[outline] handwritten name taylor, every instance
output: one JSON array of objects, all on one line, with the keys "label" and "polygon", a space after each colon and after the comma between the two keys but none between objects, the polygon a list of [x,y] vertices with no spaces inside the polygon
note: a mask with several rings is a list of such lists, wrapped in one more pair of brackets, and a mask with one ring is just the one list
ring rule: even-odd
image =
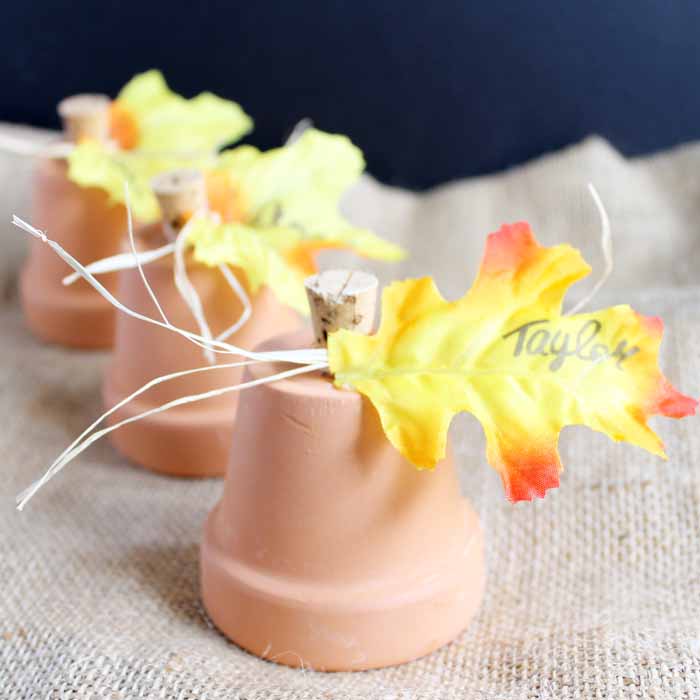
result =
[{"label": "handwritten name taylor", "polygon": [[622,363],[640,351],[638,346],[628,347],[628,340],[621,340],[614,349],[602,342],[596,342],[596,338],[600,333],[603,327],[600,321],[593,319],[584,322],[577,332],[571,333],[558,330],[554,331],[551,327],[552,321],[545,319],[526,323],[502,336],[504,340],[516,335],[514,358],[526,353],[528,355],[554,356],[548,366],[551,371],[558,371],[570,356],[584,361],[597,363],[612,359],[616,359],[616,366],[621,369]]}]

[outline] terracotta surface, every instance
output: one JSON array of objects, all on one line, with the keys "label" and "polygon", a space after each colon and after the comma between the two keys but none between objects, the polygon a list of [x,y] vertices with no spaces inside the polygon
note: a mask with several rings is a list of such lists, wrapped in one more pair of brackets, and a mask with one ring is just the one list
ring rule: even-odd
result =
[{"label": "terracotta surface", "polygon": [[[180,406],[123,427],[110,435],[113,445],[136,464],[167,474],[192,477],[222,476],[225,472],[231,447],[231,436],[239,394],[235,392],[193,404]],[[120,313],[117,318],[114,355],[104,381],[103,394],[105,405],[110,407],[157,376],[208,365],[200,348],[174,333]],[[113,415],[110,423],[135,415],[183,396],[239,383],[243,368],[233,368],[183,377],[156,386]],[[188,274],[200,296],[206,317],[214,335],[231,326],[241,316],[241,304],[219,271],[189,261]],[[297,314],[279,302],[266,287],[252,297],[253,315],[242,329],[229,339],[230,343],[249,349],[277,332],[298,328],[302,321]],[[197,325],[176,288],[173,279],[173,260],[171,256],[144,267],[147,278],[171,323],[181,328],[198,332]],[[156,307],[146,292],[137,269],[119,272],[118,297],[126,306],[151,317],[160,319]],[[160,224],[139,228],[136,233],[142,248],[160,247],[164,242]],[[246,359],[238,356],[217,355],[218,363],[231,363]],[[237,272],[240,281],[245,277]]]},{"label": "terracotta surface", "polygon": [[[21,273],[20,282],[21,301],[27,325],[40,340],[72,347],[90,349],[109,348],[113,341],[115,312],[111,305],[82,280],[66,288],[60,281],[73,270],[41,241],[32,239],[29,257]],[[96,188],[81,188],[67,179],[67,162],[62,159],[39,159],[37,163],[33,183],[32,224],[42,229],[83,264],[116,254],[120,249],[121,241],[126,228],[126,212],[123,206],[110,204],[105,192]],[[114,274],[101,276],[101,282],[112,292],[116,287],[117,279]]]},{"label": "terracotta surface", "polygon": [[[252,653],[284,664],[322,670],[356,670],[397,664],[425,655],[456,637],[468,624],[480,603],[484,584],[483,545],[479,518],[461,495],[453,462],[447,458],[432,472],[415,470],[386,440],[373,407],[355,392],[335,390],[330,381],[316,373],[245,390],[232,439],[235,445],[221,500],[207,519],[201,555],[201,582],[204,605],[213,621],[225,635]],[[312,341],[308,332],[270,341],[262,348],[303,347]],[[275,373],[283,366],[259,365],[247,369],[249,378]]]}]

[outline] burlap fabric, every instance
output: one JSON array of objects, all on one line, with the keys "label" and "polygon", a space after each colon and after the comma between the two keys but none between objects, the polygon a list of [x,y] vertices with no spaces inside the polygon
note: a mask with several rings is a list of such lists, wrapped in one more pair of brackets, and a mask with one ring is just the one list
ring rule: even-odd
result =
[{"label": "burlap fabric", "polygon": [[[201,524],[222,488],[218,481],[185,482],[148,474],[128,466],[106,443],[94,446],[18,515],[12,500],[99,411],[98,387],[106,356],[39,346],[24,329],[16,304],[15,277],[22,249],[21,234],[3,223],[2,289],[0,363],[0,453],[3,457],[0,520],[0,699],[97,698],[378,700],[467,699],[700,698],[700,426],[697,419],[655,422],[667,443],[670,460],[665,463],[635,448],[615,444],[584,428],[566,429],[561,441],[566,470],[561,487],[541,502],[510,505],[504,500],[497,475],[486,466],[481,428],[469,417],[460,417],[453,431],[466,491],[480,511],[487,536],[488,588],[481,612],[468,631],[453,643],[426,658],[404,666],[366,673],[330,674],[287,669],[252,657],[214,631],[199,603],[197,563]],[[377,268],[382,278],[432,273],[447,296],[456,297],[470,284],[487,233],[505,221],[529,219],[543,244],[570,240],[600,269],[597,217],[584,185],[592,179],[608,206],[615,234],[617,268],[598,304],[627,300],[645,313],[663,315],[668,328],[661,362],[670,379],[688,393],[700,395],[700,145],[649,158],[627,161],[600,139],[594,139],[503,174],[452,184],[420,196],[364,181],[347,201],[353,216],[412,249],[413,257],[394,270]],[[28,161],[2,156],[2,220],[12,212],[27,216]]]}]

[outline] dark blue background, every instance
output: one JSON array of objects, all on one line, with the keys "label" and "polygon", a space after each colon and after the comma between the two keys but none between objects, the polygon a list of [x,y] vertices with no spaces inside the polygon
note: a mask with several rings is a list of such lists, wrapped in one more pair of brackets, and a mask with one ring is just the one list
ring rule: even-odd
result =
[{"label": "dark blue background", "polygon": [[391,1],[289,0],[285,2],[74,2],[24,1],[3,3],[0,119],[43,125],[56,125],[55,104],[66,94],[89,91],[114,93],[134,73],[154,66],[162,69],[173,88],[189,96],[205,88],[239,101],[257,122],[252,142],[262,147],[277,146],[297,120],[308,115],[322,129],[346,133],[364,149],[370,170],[384,181],[422,188],[457,177],[493,171],[580,139],[591,132],[601,133],[627,154],[650,151],[700,137],[700,2],[696,0],[553,0],[546,2]]}]

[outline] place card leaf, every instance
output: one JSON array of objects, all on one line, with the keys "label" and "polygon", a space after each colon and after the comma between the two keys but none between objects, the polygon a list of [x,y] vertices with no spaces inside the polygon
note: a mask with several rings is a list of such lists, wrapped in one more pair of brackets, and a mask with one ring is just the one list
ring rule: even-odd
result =
[{"label": "place card leaf", "polygon": [[558,486],[562,466],[556,445],[563,426],[581,424],[664,457],[663,444],[647,423],[649,417],[658,414],[676,418],[694,414],[698,402],[674,389],[657,366],[663,327],[660,319],[642,316],[625,305],[569,316],[560,313],[566,289],[591,271],[577,250],[567,245],[540,247],[526,222],[505,226],[489,236],[478,276],[472,288],[459,301],[444,300],[430,277],[392,283],[383,292],[381,326],[375,336],[365,336],[342,330],[328,336],[329,365],[338,387],[349,386],[368,397],[377,410],[387,439],[417,468],[432,468],[445,456],[448,427],[455,413],[469,411],[480,421],[486,437],[488,462],[499,472],[509,501],[531,500]]}]

